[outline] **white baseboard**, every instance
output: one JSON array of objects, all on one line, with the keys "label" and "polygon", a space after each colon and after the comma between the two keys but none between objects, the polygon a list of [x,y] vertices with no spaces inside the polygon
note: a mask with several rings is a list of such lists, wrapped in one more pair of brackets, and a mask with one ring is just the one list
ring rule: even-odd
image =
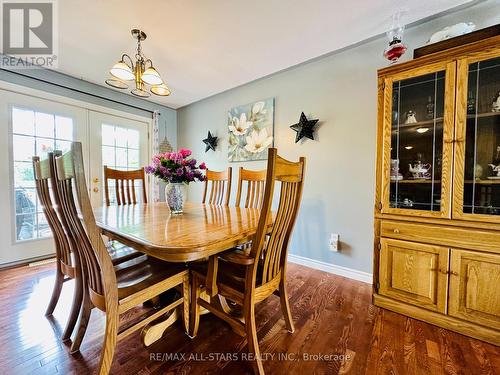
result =
[{"label": "white baseboard", "polygon": [[288,261],[294,263],[306,266],[315,269],[356,280],[367,283],[372,284],[373,280],[373,274],[341,266],[335,265],[320,261],[292,254],[288,254]]},{"label": "white baseboard", "polygon": [[0,265],[0,269],[17,267],[18,266],[27,265],[34,262],[42,261],[48,259],[53,258],[57,255],[54,253],[44,255],[20,260],[6,263],[1,263]]}]

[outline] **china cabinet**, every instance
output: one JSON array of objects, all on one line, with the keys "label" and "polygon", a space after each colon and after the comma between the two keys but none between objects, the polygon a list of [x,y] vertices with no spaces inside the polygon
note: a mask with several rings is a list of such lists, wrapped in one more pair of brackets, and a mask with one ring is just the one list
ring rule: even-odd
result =
[{"label": "china cabinet", "polygon": [[375,211],[374,304],[404,314],[480,339],[500,345],[500,35],[480,41],[449,49],[379,70],[377,175]]}]

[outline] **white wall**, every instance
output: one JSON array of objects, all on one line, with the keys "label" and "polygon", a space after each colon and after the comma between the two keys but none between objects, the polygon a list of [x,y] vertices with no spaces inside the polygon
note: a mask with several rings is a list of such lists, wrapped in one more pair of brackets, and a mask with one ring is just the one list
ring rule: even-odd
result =
[{"label": "white wall", "polygon": [[[376,114],[377,110],[376,71],[387,64],[381,56],[386,44],[385,38],[380,38],[225,92],[178,110],[178,146],[192,149],[196,157],[207,162],[209,169],[221,170],[227,167],[227,110],[235,106],[275,96],[275,145],[281,155],[291,160],[297,160],[299,156],[305,156],[308,164],[302,206],[292,240],[290,253],[366,272],[372,271],[373,211],[375,176],[374,170],[376,146]],[[431,34],[445,26],[462,21],[472,21],[480,28],[500,22],[500,1],[488,1],[408,29],[404,40],[410,47],[405,59],[411,58],[413,47],[422,46]],[[309,140],[294,144],[295,132],[288,127],[297,122],[302,110],[310,118],[320,118],[314,141]],[[218,137],[220,141],[216,152],[204,153],[204,144],[200,141],[206,137],[208,129]],[[341,237],[341,251],[336,253],[329,252],[328,239],[331,232],[339,233]],[[240,166],[252,169],[265,168],[265,162],[230,163],[236,169]],[[192,184],[190,191],[190,200],[201,200],[201,184]]]}]

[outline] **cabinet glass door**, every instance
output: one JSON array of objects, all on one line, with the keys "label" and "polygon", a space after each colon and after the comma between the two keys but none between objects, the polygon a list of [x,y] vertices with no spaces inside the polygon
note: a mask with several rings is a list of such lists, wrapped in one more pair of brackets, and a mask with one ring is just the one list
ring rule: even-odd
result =
[{"label": "cabinet glass door", "polygon": [[457,93],[457,141],[456,174],[455,185],[457,189],[457,199],[453,217],[490,221],[500,221],[500,53],[497,49],[491,58],[478,61],[467,59],[459,61],[458,70],[459,87],[464,88]]},{"label": "cabinet glass door", "polygon": [[454,64],[441,64],[432,71],[423,73],[418,70],[401,74],[386,81],[386,98],[384,142],[385,148],[384,199],[382,212],[426,216],[448,217],[450,204],[448,197],[450,182],[451,165],[454,93]]}]

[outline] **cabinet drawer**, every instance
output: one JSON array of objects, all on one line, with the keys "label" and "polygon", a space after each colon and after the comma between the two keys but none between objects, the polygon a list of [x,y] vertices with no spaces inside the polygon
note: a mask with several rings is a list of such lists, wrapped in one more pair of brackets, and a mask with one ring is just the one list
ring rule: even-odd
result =
[{"label": "cabinet drawer", "polygon": [[466,228],[426,224],[416,224],[404,222],[387,220],[381,222],[381,230],[380,235],[383,237],[413,241],[454,247],[495,252],[500,253],[500,232]]}]

